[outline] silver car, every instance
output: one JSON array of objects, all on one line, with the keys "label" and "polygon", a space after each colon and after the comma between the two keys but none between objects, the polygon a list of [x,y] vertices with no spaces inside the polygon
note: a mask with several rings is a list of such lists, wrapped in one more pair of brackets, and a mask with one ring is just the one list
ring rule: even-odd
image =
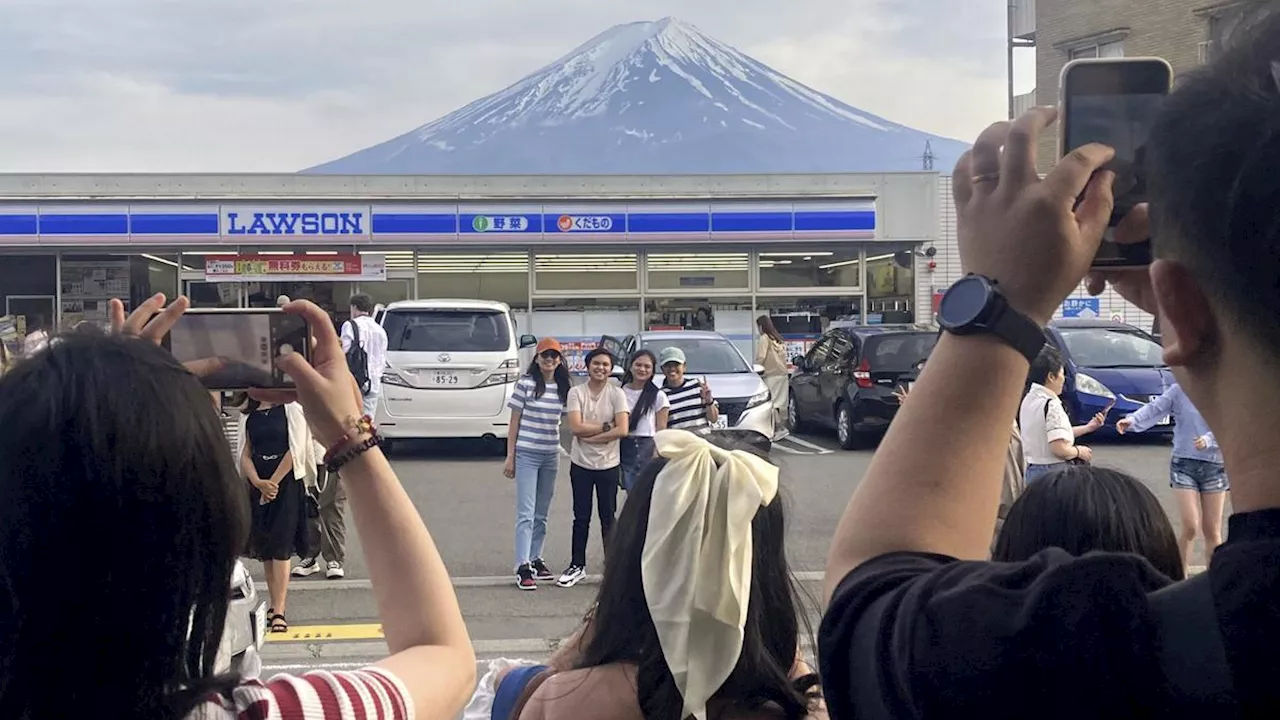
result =
[{"label": "silver car", "polygon": [[243,563],[237,559],[232,575],[230,585],[230,600],[224,630],[215,665],[215,671],[220,673],[236,671],[246,678],[258,678],[262,668],[260,652],[265,639],[266,627],[266,603],[259,600],[253,579]]},{"label": "silver car", "polygon": [[[705,379],[720,408],[720,419],[713,429],[751,430],[771,439],[774,435],[774,418],[771,395],[762,377],[764,367],[751,364],[728,338],[716,332],[679,330],[675,331],[647,331],[627,338],[623,345],[623,354],[629,358],[637,349],[647,349],[657,356],[666,347],[679,347],[686,356],[686,376]],[[656,369],[655,383],[663,382],[660,369]]]}]

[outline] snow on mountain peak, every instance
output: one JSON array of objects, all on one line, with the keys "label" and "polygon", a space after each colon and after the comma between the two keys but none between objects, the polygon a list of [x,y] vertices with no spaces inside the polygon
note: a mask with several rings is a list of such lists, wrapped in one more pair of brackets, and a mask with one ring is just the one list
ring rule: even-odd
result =
[{"label": "snow on mountain peak", "polygon": [[[868,114],[799,83],[674,17],[614,26],[513,85],[395,139],[313,169],[317,172],[467,172],[471,173],[720,172],[817,171],[841,158],[829,148],[795,154],[795,150],[856,130],[863,138],[859,166],[886,154],[885,143],[911,143],[912,153],[893,156],[889,167],[850,167],[846,169],[898,170],[916,166],[926,139],[933,139],[934,151],[945,159],[962,151],[958,143],[924,134]],[[762,163],[761,151],[769,146],[792,146],[793,156]],[[754,147],[715,149],[717,140]],[[754,161],[760,169],[720,170],[715,167],[749,166]]]}]

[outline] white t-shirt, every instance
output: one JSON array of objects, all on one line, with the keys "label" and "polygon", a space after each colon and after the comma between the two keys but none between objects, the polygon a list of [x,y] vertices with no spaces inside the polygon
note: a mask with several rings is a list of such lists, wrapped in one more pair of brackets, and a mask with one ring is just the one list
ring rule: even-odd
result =
[{"label": "white t-shirt", "polygon": [[1053,454],[1050,445],[1053,441],[1064,440],[1070,445],[1074,445],[1074,429],[1058,395],[1042,385],[1034,383],[1020,405],[1019,420],[1025,457],[1027,464],[1044,465],[1060,464],[1065,461]]},{"label": "white t-shirt", "polygon": [[380,394],[382,373],[386,365],[388,339],[384,329],[369,316],[363,315],[343,323],[341,334],[341,342],[344,353],[349,350],[354,339],[354,332],[351,326],[352,321],[358,324],[360,335],[360,342],[367,356],[368,374],[370,381],[370,395]]},{"label": "white t-shirt", "polygon": [[[598,423],[614,422],[617,414],[629,412],[625,394],[618,385],[608,384],[597,395],[593,395],[587,383],[570,388],[566,405],[566,413],[580,412],[584,421]],[[587,443],[575,435],[571,442],[570,458],[572,463],[590,470],[608,470],[620,465],[620,441],[616,439],[605,443]]]},{"label": "white t-shirt", "polygon": [[[656,394],[653,404],[647,413],[637,421],[635,428],[629,435],[635,437],[653,437],[656,433],[656,415],[658,411],[671,407],[667,394],[655,385]],[[634,389],[624,385],[623,389],[629,410],[634,411],[643,391]]]}]

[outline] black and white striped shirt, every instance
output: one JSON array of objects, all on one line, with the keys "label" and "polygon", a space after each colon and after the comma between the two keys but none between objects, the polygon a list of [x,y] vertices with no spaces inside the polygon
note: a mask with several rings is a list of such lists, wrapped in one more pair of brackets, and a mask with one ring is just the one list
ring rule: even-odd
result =
[{"label": "black and white striped shirt", "polygon": [[680,387],[674,388],[664,384],[662,390],[667,395],[670,405],[668,427],[674,429],[693,429],[706,427],[710,424],[707,417],[707,409],[703,402],[702,395],[702,383],[696,378],[686,377]]}]

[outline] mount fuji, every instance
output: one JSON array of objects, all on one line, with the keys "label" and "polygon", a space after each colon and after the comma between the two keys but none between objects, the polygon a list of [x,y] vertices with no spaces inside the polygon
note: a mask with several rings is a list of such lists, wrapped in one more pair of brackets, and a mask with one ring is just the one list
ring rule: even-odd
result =
[{"label": "mount fuji", "polygon": [[921,170],[927,144],[938,170],[949,170],[968,145],[928,134],[862,111],[800,83],[674,18],[617,25],[517,83],[398,137],[302,172],[349,174],[683,174],[869,172]]}]

